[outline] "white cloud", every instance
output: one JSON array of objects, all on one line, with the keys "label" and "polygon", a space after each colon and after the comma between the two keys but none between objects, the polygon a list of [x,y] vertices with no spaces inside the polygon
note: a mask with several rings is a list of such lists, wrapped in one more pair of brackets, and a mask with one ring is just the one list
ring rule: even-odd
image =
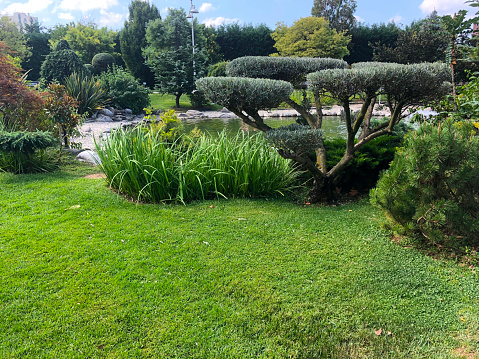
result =
[{"label": "white cloud", "polygon": [[464,0],[423,0],[419,7],[423,13],[428,14],[436,10],[439,15],[444,15],[448,14],[451,15],[460,10],[468,8],[469,7],[464,5]]},{"label": "white cloud", "polygon": [[403,16],[397,15],[387,20],[388,23],[393,22],[396,24],[402,23],[400,22],[404,20]]},{"label": "white cloud", "polygon": [[217,9],[212,5],[214,4],[208,3],[202,3],[199,10],[200,13],[203,13]]},{"label": "white cloud", "polygon": [[67,20],[74,20],[74,18],[72,14],[70,13],[59,13],[58,16],[60,19]]},{"label": "white cloud", "polygon": [[202,21],[203,24],[205,24],[205,26],[210,27],[218,26],[224,24],[229,24],[238,22],[241,23],[241,22],[238,18],[232,19],[222,17],[218,17],[216,18],[209,18]]},{"label": "white cloud", "polygon": [[102,9],[100,11],[101,18],[100,16],[100,21],[99,21],[101,26],[111,26],[116,25],[122,21],[123,17],[123,15],[117,13],[109,12],[106,11]]},{"label": "white cloud", "polygon": [[160,14],[167,14],[169,11],[170,7],[166,7],[162,9],[161,8]]},{"label": "white cloud", "polygon": [[13,3],[6,7],[3,11],[6,13],[12,14],[15,12],[20,12],[33,14],[40,11],[44,10],[53,3],[53,0],[30,0],[25,3]]},{"label": "white cloud", "polygon": [[118,0],[63,0],[60,5],[60,8],[64,10],[79,10],[85,12],[92,10],[101,9],[106,10],[114,6],[118,5]]},{"label": "white cloud", "polygon": [[363,23],[365,21],[362,17],[355,15],[354,16],[355,18],[358,23]]}]

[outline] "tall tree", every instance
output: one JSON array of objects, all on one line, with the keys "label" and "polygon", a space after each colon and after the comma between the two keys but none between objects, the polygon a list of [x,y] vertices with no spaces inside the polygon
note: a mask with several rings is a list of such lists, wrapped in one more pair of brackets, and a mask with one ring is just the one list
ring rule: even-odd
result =
[{"label": "tall tree", "polygon": [[31,49],[32,55],[27,60],[22,62],[22,68],[28,72],[27,75],[29,80],[39,80],[41,66],[46,57],[51,51],[49,46],[50,34],[38,23],[32,21],[30,24],[25,24],[25,37],[27,41],[27,46]]},{"label": "tall tree", "polygon": [[381,62],[392,62],[404,64],[413,63],[428,62],[443,61],[445,52],[448,45],[448,33],[442,24],[441,19],[434,11],[430,16],[425,19],[415,22],[405,28],[404,30],[400,29],[396,43],[392,45],[388,45],[377,43],[372,46],[374,51],[374,60]]},{"label": "tall tree", "polygon": [[[14,57],[15,57],[22,61],[26,60],[31,54],[31,52],[27,45],[26,39],[23,33],[18,29],[16,24],[7,16],[2,16],[0,19],[0,41],[5,43],[5,44],[12,52]],[[19,61],[16,62],[19,63]]]},{"label": "tall tree", "polygon": [[343,31],[350,30],[356,22],[354,15],[353,15],[356,9],[356,0],[314,0],[314,4],[311,13],[313,16],[322,17],[329,21],[329,27],[338,31]]},{"label": "tall tree", "polygon": [[271,36],[276,41],[275,46],[280,56],[307,57],[328,57],[341,59],[349,53],[347,46],[351,38],[343,32],[339,32],[329,27],[328,21],[320,17],[307,17],[297,20],[290,28],[283,24],[279,24]]},{"label": "tall tree", "polygon": [[237,22],[232,24],[223,24],[213,29],[216,36],[216,42],[219,46],[219,50],[223,57],[223,60],[229,61],[239,57],[248,56],[268,56],[275,52],[274,41],[271,37],[273,31],[267,26],[263,24],[256,26],[250,24],[246,25],[239,25]]},{"label": "tall tree", "polygon": [[[161,92],[175,95],[176,99],[176,107],[179,107],[179,101],[182,94],[191,93],[195,88],[195,78],[206,76],[207,70],[207,55],[204,49],[206,40],[202,32],[202,28],[194,21],[195,41],[195,52],[193,57],[191,26],[188,22],[184,10],[170,9],[168,15],[164,21],[158,19],[148,25],[146,36],[149,46],[143,51],[148,63],[155,75],[156,83],[156,88]],[[196,69],[196,76],[193,74]]]},{"label": "tall tree", "polygon": [[379,24],[367,25],[359,23],[356,23],[350,32],[351,40],[348,47],[350,54],[345,57],[344,60],[351,64],[361,62],[373,61],[373,45],[378,43],[385,46],[395,46],[399,32],[402,30],[393,22],[386,24],[383,23]]},{"label": "tall tree", "polygon": [[86,24],[78,23],[74,26],[70,26],[67,31],[63,39],[67,40],[71,47],[80,57],[84,63],[91,63],[93,57],[99,53],[113,53],[115,45],[116,31],[106,29],[106,27],[100,28],[94,23],[88,23]]},{"label": "tall tree", "polygon": [[129,71],[134,77],[147,84],[150,88],[154,86],[154,77],[149,67],[145,64],[145,60],[142,54],[142,50],[147,46],[146,33],[146,29],[149,22],[161,18],[159,11],[155,5],[151,5],[147,2],[139,0],[134,0],[129,6],[129,17],[120,33],[120,46],[123,59]]}]

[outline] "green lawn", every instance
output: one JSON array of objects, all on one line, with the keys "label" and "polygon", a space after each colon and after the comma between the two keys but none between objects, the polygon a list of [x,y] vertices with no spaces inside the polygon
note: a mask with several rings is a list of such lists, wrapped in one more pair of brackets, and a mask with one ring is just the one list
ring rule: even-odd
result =
[{"label": "green lawn", "polygon": [[186,111],[192,109],[191,103],[187,95],[182,95],[180,99],[180,108],[178,109],[175,108],[175,96],[167,94],[152,93],[149,95],[151,104],[150,107],[155,111],[159,110],[165,111],[170,109],[174,109],[181,112]]},{"label": "green lawn", "polygon": [[379,224],[380,214],[366,202],[334,207],[299,206],[287,200],[236,200],[203,202],[186,205],[141,205],[125,201],[109,190],[102,179],[86,179],[84,175],[96,169],[78,167],[48,175],[20,175],[0,174],[0,358],[443,358],[476,357],[479,352],[479,283],[477,274],[452,262],[436,261],[414,250],[395,245]]}]

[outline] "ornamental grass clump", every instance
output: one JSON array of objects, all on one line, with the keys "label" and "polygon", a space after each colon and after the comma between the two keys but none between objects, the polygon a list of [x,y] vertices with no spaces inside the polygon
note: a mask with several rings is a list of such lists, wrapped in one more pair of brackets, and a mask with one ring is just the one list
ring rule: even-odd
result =
[{"label": "ornamental grass clump", "polygon": [[171,201],[184,203],[188,201],[215,198],[273,196],[279,194],[283,194],[294,187],[297,175],[289,161],[281,158],[260,134],[251,136],[240,134],[232,138],[223,132],[216,139],[204,134],[197,139],[183,135],[173,143],[165,141],[159,132],[144,131],[140,128],[126,131],[120,130],[113,132],[106,142],[96,145],[101,161],[101,168],[112,188],[139,201],[156,203]]}]

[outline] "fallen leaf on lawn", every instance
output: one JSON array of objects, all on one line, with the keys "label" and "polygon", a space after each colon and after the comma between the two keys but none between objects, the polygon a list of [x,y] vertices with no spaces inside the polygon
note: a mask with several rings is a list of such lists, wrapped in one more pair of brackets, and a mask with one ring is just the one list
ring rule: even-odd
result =
[{"label": "fallen leaf on lawn", "polygon": [[388,336],[391,336],[392,334],[389,330],[387,333]]},{"label": "fallen leaf on lawn", "polygon": [[74,205],[66,209],[65,210],[77,209],[81,207],[80,205]]},{"label": "fallen leaf on lawn", "polygon": [[375,331],[375,333],[378,337],[379,336],[382,334],[382,329],[378,329],[380,330]]},{"label": "fallen leaf on lawn", "polygon": [[460,317],[460,320],[464,322],[467,320],[463,317]]},{"label": "fallen leaf on lawn", "polygon": [[202,242],[206,245],[209,245],[209,243],[205,241]]},{"label": "fallen leaf on lawn", "polygon": [[238,218],[238,220],[242,221],[246,221],[246,218]]},{"label": "fallen leaf on lawn", "polygon": [[214,206],[212,205],[210,205],[209,208],[214,208]]}]

